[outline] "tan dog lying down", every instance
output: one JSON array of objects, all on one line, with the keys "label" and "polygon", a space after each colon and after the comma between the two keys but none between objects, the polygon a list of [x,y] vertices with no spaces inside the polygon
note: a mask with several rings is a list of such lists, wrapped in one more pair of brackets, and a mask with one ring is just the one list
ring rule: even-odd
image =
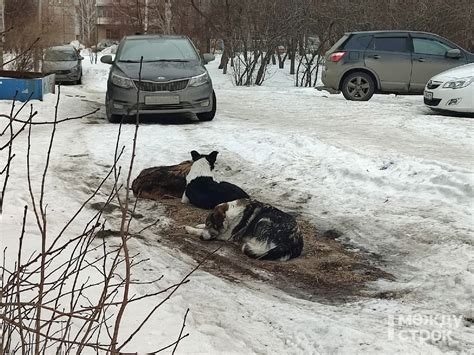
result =
[{"label": "tan dog lying down", "polygon": [[142,198],[156,200],[165,197],[182,197],[186,187],[186,178],[191,168],[193,162],[189,160],[176,165],[168,166],[161,166],[144,169],[132,183],[132,188],[134,196]]}]

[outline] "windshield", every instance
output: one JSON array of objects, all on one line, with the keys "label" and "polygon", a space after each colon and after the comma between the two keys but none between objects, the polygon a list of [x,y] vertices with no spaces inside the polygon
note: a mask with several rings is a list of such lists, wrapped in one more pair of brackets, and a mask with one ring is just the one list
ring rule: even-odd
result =
[{"label": "windshield", "polygon": [[144,38],[142,39],[131,39],[124,42],[119,54],[118,61],[135,62],[139,62],[143,55],[143,62],[164,61],[195,61],[199,59],[194,48],[187,38]]},{"label": "windshield", "polygon": [[78,60],[77,53],[73,50],[47,50],[44,56],[44,60],[49,61],[74,61]]}]

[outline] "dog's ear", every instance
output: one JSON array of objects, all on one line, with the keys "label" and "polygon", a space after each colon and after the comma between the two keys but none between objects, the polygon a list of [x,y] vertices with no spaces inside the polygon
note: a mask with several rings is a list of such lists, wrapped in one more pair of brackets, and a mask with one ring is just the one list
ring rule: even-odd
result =
[{"label": "dog's ear", "polygon": [[192,160],[195,161],[196,161],[202,157],[201,154],[200,155],[197,151],[193,150],[194,151],[191,151]]},{"label": "dog's ear", "polygon": [[207,155],[206,158],[210,165],[212,171],[214,168],[214,166],[217,158],[218,152],[219,151],[214,151]]},{"label": "dog's ear", "polygon": [[228,203],[223,203],[215,207],[215,210],[220,216],[225,217],[227,210],[228,212],[229,207]]},{"label": "dog's ear", "polygon": [[229,208],[227,203],[223,203],[215,207],[213,211],[209,214],[208,218],[208,222],[210,222],[211,226],[216,229],[219,230],[223,227],[224,222],[228,208]]}]

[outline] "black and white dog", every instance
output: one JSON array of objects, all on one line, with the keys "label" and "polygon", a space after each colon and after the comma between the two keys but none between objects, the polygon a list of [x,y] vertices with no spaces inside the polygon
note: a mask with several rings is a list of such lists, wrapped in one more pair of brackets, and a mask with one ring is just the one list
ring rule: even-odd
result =
[{"label": "black and white dog", "polygon": [[214,151],[208,155],[202,155],[195,151],[192,151],[191,154],[193,161],[191,168],[186,178],[186,188],[182,197],[182,203],[190,203],[197,207],[207,209],[211,209],[221,203],[249,197],[247,193],[237,186],[227,182],[219,182],[215,181],[212,173],[218,152]]},{"label": "black and white dog", "polygon": [[194,228],[186,226],[186,231],[190,234],[197,235],[204,240],[218,239],[236,241],[242,243],[242,252],[252,258],[268,260],[278,260],[285,261],[300,256],[303,248],[303,237],[294,217],[270,205],[252,199],[241,199],[232,202],[219,204],[208,216],[205,225],[199,225]]}]

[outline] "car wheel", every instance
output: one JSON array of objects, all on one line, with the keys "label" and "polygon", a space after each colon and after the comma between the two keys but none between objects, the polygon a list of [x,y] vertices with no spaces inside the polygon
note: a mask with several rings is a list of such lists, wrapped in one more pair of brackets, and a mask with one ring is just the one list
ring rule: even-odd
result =
[{"label": "car wheel", "polygon": [[105,102],[106,110],[106,116],[108,121],[112,123],[120,123],[121,121],[121,117],[122,116],[118,115],[111,114],[109,106],[110,105],[109,102],[108,98],[106,98],[106,104]]},{"label": "car wheel", "polygon": [[370,75],[366,73],[362,72],[355,72],[348,75],[344,80],[342,86],[342,92],[344,96],[347,100],[358,101],[368,101],[373,95],[375,91],[375,85],[374,81]]},{"label": "car wheel", "polygon": [[77,85],[81,85],[82,83],[82,74],[76,82]]},{"label": "car wheel", "polygon": [[214,119],[216,111],[217,102],[215,93],[213,90],[212,103],[212,110],[209,112],[202,113],[198,113],[197,116],[200,121],[210,121]]}]

